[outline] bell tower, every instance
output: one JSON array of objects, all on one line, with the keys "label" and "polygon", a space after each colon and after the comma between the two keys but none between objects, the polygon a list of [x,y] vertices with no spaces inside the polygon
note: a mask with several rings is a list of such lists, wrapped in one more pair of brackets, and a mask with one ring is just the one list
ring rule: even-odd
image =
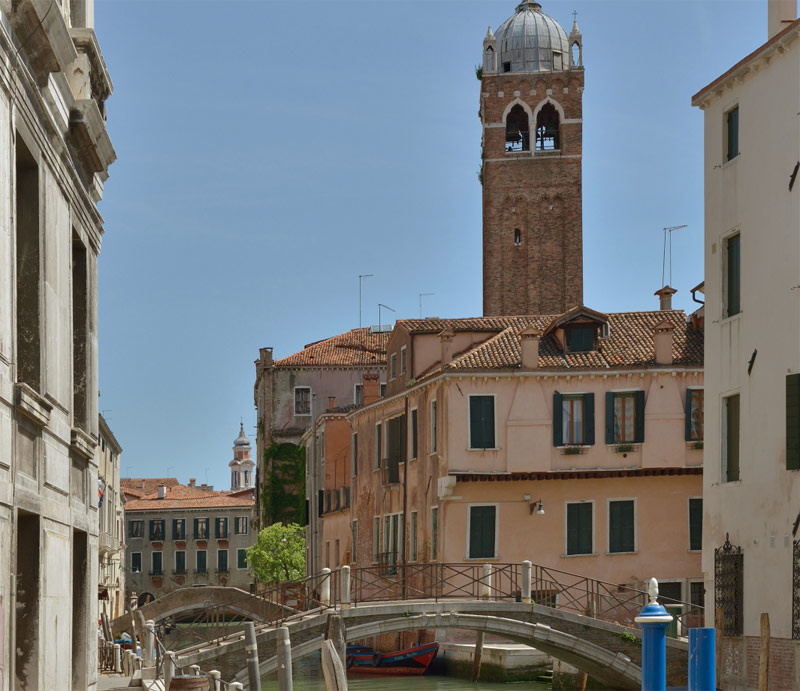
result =
[{"label": "bell tower", "polygon": [[575,19],[570,35],[533,0],[522,0],[514,14],[493,33],[490,27],[483,41],[480,106],[482,129],[483,243],[483,315],[559,314],[582,303],[582,97],[584,81],[582,38]]}]

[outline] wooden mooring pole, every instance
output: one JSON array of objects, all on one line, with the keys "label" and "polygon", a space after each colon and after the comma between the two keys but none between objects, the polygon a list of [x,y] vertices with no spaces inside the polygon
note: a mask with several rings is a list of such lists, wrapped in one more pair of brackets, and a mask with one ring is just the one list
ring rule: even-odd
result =
[{"label": "wooden mooring pole", "polygon": [[254,623],[251,621],[245,622],[245,642],[248,671],[249,690],[253,691],[261,691],[261,686],[259,666],[257,642]]},{"label": "wooden mooring pole", "polygon": [[770,646],[770,622],[768,613],[762,613],[760,619],[760,644],[759,679],[759,691],[768,691],[769,687],[769,668]]},{"label": "wooden mooring pole", "polygon": [[291,648],[290,644],[289,631],[288,627],[280,627],[278,630],[277,649],[278,675],[278,691],[293,691],[292,668]]},{"label": "wooden mooring pole", "polygon": [[472,682],[477,682],[480,675],[481,664],[485,633],[484,631],[478,631],[476,635],[476,642],[473,657]]}]

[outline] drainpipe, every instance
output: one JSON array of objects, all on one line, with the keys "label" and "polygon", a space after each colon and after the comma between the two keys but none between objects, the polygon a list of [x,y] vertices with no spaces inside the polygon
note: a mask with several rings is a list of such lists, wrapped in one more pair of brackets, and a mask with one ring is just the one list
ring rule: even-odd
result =
[{"label": "drainpipe", "polygon": [[404,464],[403,487],[403,527],[402,564],[403,574],[402,595],[405,600],[407,591],[407,575],[406,571],[407,557],[408,526],[407,519],[407,505],[408,501],[407,492],[407,480],[409,459],[408,456],[408,442],[409,406],[408,397],[406,394],[404,405],[405,413],[404,418],[405,422],[403,431],[404,447],[403,452],[405,456]]},{"label": "drainpipe", "polygon": [[315,575],[318,571],[318,539],[319,535],[318,486],[318,479],[316,445],[316,427],[317,423],[316,412],[316,394],[312,392],[311,399],[312,425],[311,444],[311,468],[310,479],[312,492],[311,493],[311,504],[310,508],[311,522],[311,547],[310,551],[311,561],[311,565],[309,575]]}]

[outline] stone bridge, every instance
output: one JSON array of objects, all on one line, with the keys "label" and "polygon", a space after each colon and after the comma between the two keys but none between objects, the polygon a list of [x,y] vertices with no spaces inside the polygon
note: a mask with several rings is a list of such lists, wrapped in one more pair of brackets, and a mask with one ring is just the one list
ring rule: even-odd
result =
[{"label": "stone bridge", "polygon": [[[462,599],[443,600],[414,600],[375,602],[344,608],[316,609],[289,617],[282,623],[289,628],[294,660],[319,650],[329,615],[334,612],[342,616],[348,642],[380,634],[406,630],[448,628],[481,631],[534,647],[574,666],[612,688],[629,689],[640,688],[641,631],[635,629],[542,605],[517,602]],[[244,634],[238,633],[220,640],[191,647],[177,653],[179,667],[197,664],[206,669],[217,668],[228,678],[235,674],[241,680],[246,679]],[[687,676],[687,645],[684,640],[667,639],[667,680],[670,685],[685,685]],[[275,669],[277,626],[262,626],[257,629],[258,654],[264,673]]]},{"label": "stone bridge", "polygon": [[[172,617],[198,610],[215,611],[224,614],[236,614],[257,622],[270,622],[294,613],[294,609],[274,603],[235,587],[219,586],[205,586],[179,589],[139,608],[146,620],[160,621]],[[131,631],[131,615],[127,612],[109,623],[115,638],[124,631]]]}]

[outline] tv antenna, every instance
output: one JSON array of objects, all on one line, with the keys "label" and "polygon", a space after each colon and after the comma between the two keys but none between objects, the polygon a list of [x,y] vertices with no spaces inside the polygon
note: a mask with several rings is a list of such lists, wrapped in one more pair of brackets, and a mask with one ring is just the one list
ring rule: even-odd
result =
[{"label": "tv antenna", "polygon": [[378,303],[379,318],[379,322],[378,327],[379,325],[379,331],[383,330],[382,329],[381,312],[381,308],[384,308],[389,310],[394,313],[395,311],[394,309],[384,304],[380,303]]},{"label": "tv antenna", "polygon": [[372,274],[362,274],[358,276],[359,280],[359,329],[363,328],[362,327],[362,285],[363,279],[375,276]]},{"label": "tv antenna", "polygon": [[422,298],[427,296],[431,296],[436,295],[433,293],[420,293],[419,296],[419,318],[421,319],[423,318],[422,303]]},{"label": "tv antenna", "polygon": [[665,271],[667,251],[667,236],[669,236],[669,286],[672,282],[672,252],[671,239],[673,231],[688,227],[687,224],[686,224],[663,228],[664,238],[663,242],[662,263],[662,276],[661,287],[665,287]]}]

